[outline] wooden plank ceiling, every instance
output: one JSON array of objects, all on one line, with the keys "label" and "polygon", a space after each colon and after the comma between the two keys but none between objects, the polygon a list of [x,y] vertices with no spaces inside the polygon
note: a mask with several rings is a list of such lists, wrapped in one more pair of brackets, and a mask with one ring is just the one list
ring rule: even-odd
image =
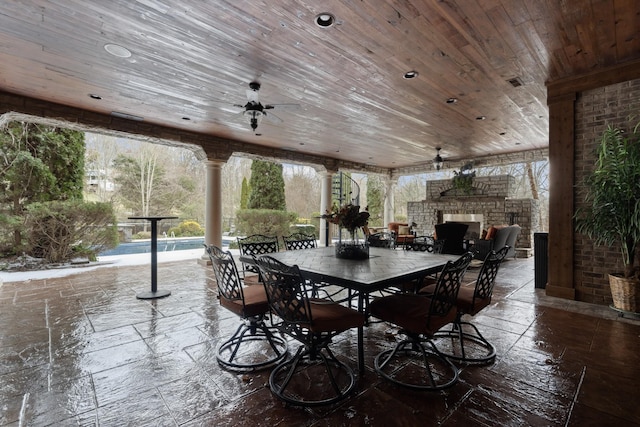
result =
[{"label": "wooden plank ceiling", "polygon": [[[469,158],[548,147],[548,118],[545,83],[640,58],[640,3],[636,0],[326,0],[215,1],[207,0],[35,0],[29,1],[5,0],[0,3],[0,90],[107,114],[118,112],[142,118],[146,122],[262,145],[389,168],[402,168],[430,162],[440,145],[444,158]],[[267,116],[274,113],[282,122],[263,120],[254,135],[247,119],[234,104],[246,105],[248,84],[254,80],[260,82],[259,100],[264,104],[299,104],[300,108],[267,110]],[[317,14],[332,13],[336,23],[327,29],[315,24]],[[411,80],[403,77],[411,70],[419,74]]]}]

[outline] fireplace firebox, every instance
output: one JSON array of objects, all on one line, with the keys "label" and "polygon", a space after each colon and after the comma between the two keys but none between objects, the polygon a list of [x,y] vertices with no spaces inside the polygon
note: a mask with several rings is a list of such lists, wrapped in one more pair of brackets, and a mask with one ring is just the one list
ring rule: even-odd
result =
[{"label": "fireplace firebox", "polygon": [[454,222],[466,224],[469,226],[465,235],[465,239],[476,239],[480,238],[481,232],[483,228],[483,214],[469,214],[465,213],[461,214],[449,214],[443,213],[442,218],[443,222]]}]

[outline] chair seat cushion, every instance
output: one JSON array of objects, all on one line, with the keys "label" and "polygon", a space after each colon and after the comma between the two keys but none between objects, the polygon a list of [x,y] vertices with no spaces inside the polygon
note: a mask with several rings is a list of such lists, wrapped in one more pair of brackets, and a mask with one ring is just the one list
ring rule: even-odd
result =
[{"label": "chair seat cushion", "polygon": [[467,287],[461,287],[457,298],[456,305],[460,311],[461,311],[465,314],[474,315],[476,314],[484,308],[490,303],[490,298],[479,298],[473,299],[475,288],[475,286],[471,286]]},{"label": "chair seat cushion", "polygon": [[398,243],[412,243],[415,237],[413,234],[399,234],[398,236],[397,234],[396,241]]},{"label": "chair seat cushion", "polygon": [[429,297],[415,294],[397,294],[376,299],[372,301],[369,308],[372,315],[384,321],[390,322],[412,333],[422,334],[430,336],[445,325],[454,321],[456,317],[456,310],[454,305],[445,316],[429,316],[431,300]]},{"label": "chair seat cushion", "polygon": [[418,292],[418,294],[425,295],[429,296],[434,294],[436,289],[437,282],[438,281],[435,280],[425,283],[426,285],[421,288]]},{"label": "chair seat cushion", "polygon": [[244,313],[243,308],[242,300],[228,300],[221,296],[220,301],[221,305],[238,315],[242,317],[251,317],[260,315],[266,313],[269,309],[267,298],[264,286],[247,286],[243,288],[245,304],[244,303]]},{"label": "chair seat cushion", "polygon": [[[456,301],[456,307],[464,314],[475,315],[490,303],[490,298],[484,298],[486,299],[477,298],[474,302],[473,297],[476,286],[462,286],[459,291]],[[425,295],[431,295],[435,292],[436,284],[431,284],[420,289],[418,293]]]},{"label": "chair seat cushion", "polygon": [[365,322],[365,316],[357,311],[326,299],[310,299],[312,323],[309,329],[315,333],[324,332],[339,332],[363,326]]},{"label": "chair seat cushion", "polygon": [[260,281],[260,276],[256,274],[252,274],[254,275],[245,275],[244,279],[243,280],[244,284],[248,286],[257,285],[264,285]]}]

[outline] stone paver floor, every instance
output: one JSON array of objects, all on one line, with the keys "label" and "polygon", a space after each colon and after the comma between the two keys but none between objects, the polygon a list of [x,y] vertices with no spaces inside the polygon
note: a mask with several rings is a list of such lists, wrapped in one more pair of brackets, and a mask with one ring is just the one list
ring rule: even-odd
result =
[{"label": "stone paver floor", "polygon": [[[101,268],[60,277],[4,282],[0,288],[0,425],[21,426],[72,425],[95,426],[275,426],[409,426],[416,425],[471,426],[640,426],[640,407],[636,393],[640,376],[640,322],[617,318],[609,308],[545,297],[543,290],[534,290],[533,258],[505,261],[499,275],[492,305],[472,319],[499,351],[496,361],[488,366],[461,366],[460,382],[441,393],[420,392],[397,387],[380,378],[372,368],[374,355],[391,345],[388,324],[376,323],[365,329],[366,373],[358,379],[357,391],[341,403],[316,409],[303,409],[287,406],[274,397],[267,386],[269,371],[242,375],[223,371],[213,355],[217,344],[236,329],[239,319],[219,305],[211,267],[203,266],[194,259],[159,263],[159,289],[170,289],[173,295],[159,300],[137,300],[135,295],[149,288],[149,264]],[[356,333],[352,331],[340,335],[331,349],[355,367]],[[474,270],[470,270],[466,279],[473,280]]]}]

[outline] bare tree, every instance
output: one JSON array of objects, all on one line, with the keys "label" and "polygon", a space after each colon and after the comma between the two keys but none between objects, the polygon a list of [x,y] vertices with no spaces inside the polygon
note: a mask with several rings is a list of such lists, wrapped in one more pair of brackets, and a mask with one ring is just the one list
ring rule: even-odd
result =
[{"label": "bare tree", "polygon": [[285,191],[286,206],[288,211],[297,213],[300,218],[310,218],[312,214],[319,211],[320,189],[321,185],[319,177],[315,170],[311,167],[298,165],[286,165],[284,169]]},{"label": "bare tree", "polygon": [[417,201],[424,200],[426,193],[426,174],[418,174],[420,175],[405,176],[400,179],[399,180],[394,193],[395,207],[395,215],[402,217],[407,217],[407,203],[411,201]]},{"label": "bare tree", "polygon": [[230,228],[233,224],[237,211],[240,207],[241,187],[243,178],[249,179],[251,174],[251,159],[236,156],[232,156],[225,164],[222,169],[221,177],[222,181],[222,212],[224,221],[223,228]]}]

